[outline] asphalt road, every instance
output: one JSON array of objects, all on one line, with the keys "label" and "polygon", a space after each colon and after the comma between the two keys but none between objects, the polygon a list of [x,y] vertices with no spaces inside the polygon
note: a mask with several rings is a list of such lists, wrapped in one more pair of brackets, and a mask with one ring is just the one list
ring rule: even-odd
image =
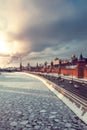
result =
[{"label": "asphalt road", "polygon": [[2,73],[0,76],[0,130],[87,130],[87,125],[80,120],[66,105],[51,92],[49,90],[42,82],[29,76],[27,75],[29,74],[17,73]]},{"label": "asphalt road", "polygon": [[74,81],[70,80],[72,81],[65,79],[61,78],[61,80],[59,77],[59,79],[55,77],[50,76],[46,76],[46,74],[44,77],[53,82],[59,86],[67,90],[76,94],[80,97],[86,100],[87,100],[87,84],[80,83],[73,80]]}]

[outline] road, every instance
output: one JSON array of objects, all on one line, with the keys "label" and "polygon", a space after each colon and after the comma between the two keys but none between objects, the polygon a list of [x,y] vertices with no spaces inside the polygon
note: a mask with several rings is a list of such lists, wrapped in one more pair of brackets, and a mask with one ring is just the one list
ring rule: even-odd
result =
[{"label": "road", "polygon": [[0,76],[0,130],[87,130],[87,125],[78,118],[67,106],[50,91],[42,82],[37,79],[31,77],[27,74],[21,73],[2,73]]},{"label": "road", "polygon": [[49,80],[53,82],[59,86],[77,95],[83,99],[87,101],[87,84],[83,83],[85,84],[79,82],[73,81],[75,80],[71,81],[73,80],[69,80],[62,78],[57,78],[53,76],[45,75],[42,74],[41,76],[42,76]]}]

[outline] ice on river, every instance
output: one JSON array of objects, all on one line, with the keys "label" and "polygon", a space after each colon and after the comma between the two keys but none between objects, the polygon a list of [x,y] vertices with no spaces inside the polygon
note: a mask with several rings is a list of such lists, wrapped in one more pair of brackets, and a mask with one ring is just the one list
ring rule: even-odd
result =
[{"label": "ice on river", "polygon": [[42,82],[35,78],[31,77],[27,74],[23,73],[2,73],[0,76],[0,130],[47,130],[59,130],[57,129],[65,130],[63,129],[70,130],[75,130],[77,129],[82,130],[86,130],[87,128],[86,124],[81,121],[66,105],[49,90]]}]

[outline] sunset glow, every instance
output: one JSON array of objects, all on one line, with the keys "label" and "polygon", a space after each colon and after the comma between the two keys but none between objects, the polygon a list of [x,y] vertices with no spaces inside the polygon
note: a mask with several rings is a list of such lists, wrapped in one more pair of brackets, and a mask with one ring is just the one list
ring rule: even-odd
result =
[{"label": "sunset glow", "polygon": [[7,41],[3,35],[0,35],[0,53],[1,55],[5,55],[14,56],[12,55],[21,54],[19,53],[23,52],[24,44],[20,43],[19,42],[14,40],[9,42],[10,41]]},{"label": "sunset glow", "polygon": [[5,37],[0,37],[0,53],[5,54],[9,53],[10,51],[4,38]]}]

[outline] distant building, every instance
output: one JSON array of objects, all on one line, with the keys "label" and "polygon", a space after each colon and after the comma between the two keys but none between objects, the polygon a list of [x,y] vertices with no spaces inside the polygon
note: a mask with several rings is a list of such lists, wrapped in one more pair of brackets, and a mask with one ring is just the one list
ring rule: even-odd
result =
[{"label": "distant building", "polygon": [[70,60],[66,59],[62,59],[56,58],[53,60],[53,66],[56,67],[61,66],[62,67],[63,66],[70,65]]},{"label": "distant building", "polygon": [[75,54],[72,54],[71,60],[71,64],[74,65],[76,65],[78,60],[78,59]]},{"label": "distant building", "polygon": [[65,66],[70,65],[70,60],[66,59],[62,60],[61,61],[61,66]]},{"label": "distant building", "polygon": [[58,67],[59,63],[60,63],[60,59],[59,58],[55,58],[53,61],[53,65],[54,67]]}]

